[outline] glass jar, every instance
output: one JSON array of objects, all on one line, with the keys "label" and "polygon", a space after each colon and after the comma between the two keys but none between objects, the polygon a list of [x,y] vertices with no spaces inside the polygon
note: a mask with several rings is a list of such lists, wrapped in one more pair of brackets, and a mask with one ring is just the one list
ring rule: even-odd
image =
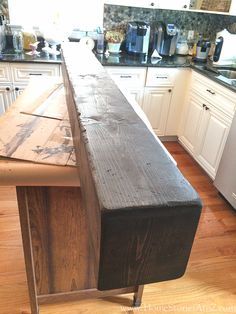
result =
[{"label": "glass jar", "polygon": [[17,29],[13,30],[13,46],[16,53],[22,53],[23,51],[23,35],[21,29]]},{"label": "glass jar", "polygon": [[23,46],[24,50],[29,50],[27,51],[31,50],[30,44],[34,44],[37,40],[37,37],[33,29],[24,29],[23,34]]}]

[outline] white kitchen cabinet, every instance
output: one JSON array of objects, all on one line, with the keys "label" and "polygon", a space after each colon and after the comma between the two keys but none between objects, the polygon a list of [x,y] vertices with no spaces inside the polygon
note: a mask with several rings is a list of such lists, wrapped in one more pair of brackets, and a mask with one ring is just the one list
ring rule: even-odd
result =
[{"label": "white kitchen cabinet", "polygon": [[236,0],[232,0],[231,3],[230,11],[230,15],[236,15]]},{"label": "white kitchen cabinet", "polygon": [[232,92],[222,86],[203,76],[193,71],[189,95],[187,99],[182,117],[182,121],[179,136],[179,140],[201,166],[202,166],[212,179],[214,179],[216,174],[223,151],[226,142],[230,127],[236,107],[236,95]]},{"label": "white kitchen cabinet", "polygon": [[12,87],[11,85],[8,85],[4,86],[0,86],[0,115],[2,115],[9,107],[14,100],[14,97],[12,91]]},{"label": "white kitchen cabinet", "polygon": [[11,104],[23,91],[27,85],[29,81],[32,76],[57,76],[61,75],[60,70],[60,65],[58,64],[29,63],[11,62],[13,63],[7,62],[2,62],[0,65],[0,115],[4,113],[8,109]]},{"label": "white kitchen cabinet", "polygon": [[189,9],[190,4],[190,0],[174,0],[176,1],[170,0],[159,0],[159,7],[162,9],[167,9],[178,10]]},{"label": "white kitchen cabinet", "polygon": [[215,178],[218,167],[223,151],[229,131],[230,125],[232,121],[220,113],[212,106],[206,102],[206,107],[204,108],[204,112],[202,122],[200,125],[201,134],[198,139],[196,150],[196,159],[206,171],[210,176],[211,178]]},{"label": "white kitchen cabinet", "polygon": [[119,88],[126,93],[127,93],[132,96],[141,107],[142,107],[143,99],[143,92],[145,84],[146,76],[146,67],[122,67],[117,66],[113,67],[112,66],[108,66],[107,65],[106,70],[114,81],[115,81]]},{"label": "white kitchen cabinet", "polygon": [[196,147],[197,139],[197,134],[202,120],[203,112],[204,114],[203,107],[203,103],[198,97],[196,94],[191,93],[188,98],[186,110],[181,134],[179,137],[179,140],[189,152],[193,155],[194,155]]},{"label": "white kitchen cabinet", "polygon": [[138,7],[149,8],[153,8],[155,9],[160,7],[159,4],[159,0],[104,0],[104,3],[107,4],[118,5],[125,6]]},{"label": "white kitchen cabinet", "polygon": [[171,97],[171,93],[172,91],[170,87],[164,87],[154,88],[146,87],[144,92],[143,105],[143,110],[148,118],[155,133],[159,136],[164,136],[165,134],[166,126],[168,115],[170,104]]}]

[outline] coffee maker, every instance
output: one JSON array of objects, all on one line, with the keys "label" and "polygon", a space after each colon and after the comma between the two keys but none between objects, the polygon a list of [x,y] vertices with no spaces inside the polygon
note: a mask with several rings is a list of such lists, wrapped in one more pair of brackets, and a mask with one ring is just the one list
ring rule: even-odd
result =
[{"label": "coffee maker", "polygon": [[135,21],[133,22],[129,22],[128,25],[126,36],[125,46],[128,53],[138,55],[146,55],[148,52],[149,44],[150,30],[150,25],[144,22]]},{"label": "coffee maker", "polygon": [[155,50],[162,56],[171,56],[175,54],[179,31],[176,25],[174,24],[166,24],[162,22],[159,23],[153,26],[153,30],[151,36],[151,53]]}]

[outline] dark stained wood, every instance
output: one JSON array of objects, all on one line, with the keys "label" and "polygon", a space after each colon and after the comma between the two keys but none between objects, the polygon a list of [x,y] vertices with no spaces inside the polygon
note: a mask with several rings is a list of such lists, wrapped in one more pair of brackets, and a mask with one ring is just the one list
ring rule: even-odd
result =
[{"label": "dark stained wood", "polygon": [[109,296],[130,293],[135,292],[135,296],[137,294],[136,290],[138,289],[135,287],[129,287],[127,288],[119,289],[103,291],[100,291],[96,289],[89,289],[83,290],[64,293],[53,294],[49,295],[44,295],[38,296],[38,302],[40,305],[45,304],[49,304],[59,302],[66,302],[77,301],[86,299],[101,298]]},{"label": "dark stained wood", "polygon": [[33,252],[32,254],[33,248],[30,227],[30,221],[28,203],[27,195],[25,192],[24,188],[17,188],[17,197],[18,201],[19,213],[21,228],[22,237],[24,253],[26,270],[27,279],[31,310],[31,314],[38,314],[39,310],[37,301],[37,297],[36,278],[33,257]]},{"label": "dark stained wood", "polygon": [[186,268],[201,210],[201,203],[197,194],[168,157],[143,122],[134,111],[123,95],[96,59],[93,54],[75,44],[66,45],[63,51],[66,69],[68,74],[64,79],[66,89],[68,109],[71,123],[75,125],[72,129],[76,151],[79,151],[79,158],[83,204],[88,215],[89,224],[94,225],[94,235],[91,236],[94,253],[95,271],[99,270],[97,286],[99,290],[113,289],[153,282],[178,278],[183,274]]}]

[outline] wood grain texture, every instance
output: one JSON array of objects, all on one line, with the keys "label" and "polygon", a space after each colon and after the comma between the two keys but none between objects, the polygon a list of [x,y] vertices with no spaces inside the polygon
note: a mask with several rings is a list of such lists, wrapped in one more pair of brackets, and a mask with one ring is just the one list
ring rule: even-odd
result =
[{"label": "wood grain texture", "polygon": [[75,187],[16,187],[24,197],[23,202],[21,197],[18,199],[20,210],[25,207],[29,209],[29,217],[32,243],[33,261],[37,290],[37,295],[67,292],[82,289],[90,288],[88,276],[90,264],[89,261],[89,250],[87,238],[87,226],[84,211],[81,206],[80,195],[80,189]]},{"label": "wood grain texture", "polygon": [[64,89],[60,80],[57,78],[44,79],[40,78],[31,82],[24,92],[4,115],[0,117],[0,156],[24,160],[32,161],[36,163],[40,163],[62,165],[68,165],[75,166],[74,155],[74,150],[72,142],[70,125],[68,119],[68,115],[65,100]]},{"label": "wood grain texture", "polygon": [[[176,160],[181,171],[200,194],[204,206],[186,273],[181,279],[156,283],[144,286],[143,305],[138,309],[131,308],[133,295],[110,296],[100,299],[63,302],[52,304],[45,304],[40,306],[40,314],[81,314],[94,313],[98,314],[151,313],[166,314],[168,308],[170,313],[186,314],[186,308],[190,314],[197,314],[200,308],[205,309],[205,313],[209,313],[214,309],[216,314],[225,313],[231,313],[236,304],[235,298],[236,290],[235,282],[236,276],[236,217],[235,212],[217,192],[211,180],[186,151],[177,143],[170,142],[165,144]],[[30,314],[30,310],[27,287],[20,227],[15,191],[14,187],[0,187],[0,310],[0,314]]]},{"label": "wood grain texture", "polygon": [[197,194],[170,159],[166,155],[161,146],[135,112],[127,100],[96,59],[93,54],[75,44],[64,45],[63,53],[65,61],[64,78],[67,93],[67,104],[71,123],[78,124],[72,130],[74,146],[81,151],[77,157],[80,165],[81,184],[83,203],[87,213],[93,213],[88,220],[94,228],[94,235],[91,235],[95,266],[95,272],[99,271],[98,280],[98,289],[103,290],[120,288],[176,278],[182,275],[186,267],[201,210],[201,203]]}]

